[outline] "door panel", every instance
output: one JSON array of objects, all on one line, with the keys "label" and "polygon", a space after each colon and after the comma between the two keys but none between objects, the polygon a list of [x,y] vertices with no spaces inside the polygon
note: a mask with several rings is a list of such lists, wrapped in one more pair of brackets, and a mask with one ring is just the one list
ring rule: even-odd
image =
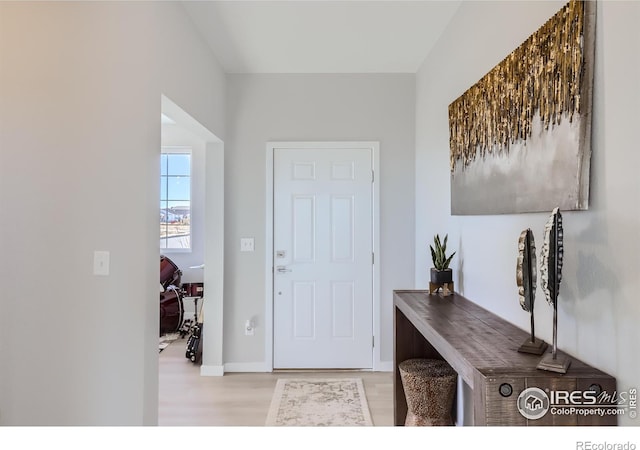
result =
[{"label": "door panel", "polygon": [[284,149],[274,148],[274,368],[372,368],[373,278],[372,253],[373,249],[372,166],[372,151],[368,149]]},{"label": "door panel", "polygon": [[293,195],[293,239],[294,261],[298,263],[311,262],[315,261],[315,239],[316,235],[315,230],[315,224],[316,220],[315,215],[315,196],[297,196]]},{"label": "door panel", "polygon": [[335,338],[353,338],[355,333],[354,325],[355,293],[354,282],[332,282],[332,318],[333,332],[332,336]]},{"label": "door panel", "polygon": [[354,226],[354,196],[332,196],[330,208],[331,224],[331,248],[332,250],[331,261],[335,263],[342,262],[354,262],[354,237],[355,233]]},{"label": "door panel", "polygon": [[294,338],[299,339],[313,339],[315,336],[315,283],[309,282],[293,282],[293,320]]}]

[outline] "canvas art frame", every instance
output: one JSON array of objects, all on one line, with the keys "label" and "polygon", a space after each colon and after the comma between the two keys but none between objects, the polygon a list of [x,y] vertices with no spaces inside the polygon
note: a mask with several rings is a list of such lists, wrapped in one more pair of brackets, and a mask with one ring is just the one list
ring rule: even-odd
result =
[{"label": "canvas art frame", "polygon": [[475,84],[449,105],[451,193],[451,215],[503,214],[548,211],[558,206],[561,210],[588,210],[591,149],[591,134],[596,2],[571,0],[542,26]]}]

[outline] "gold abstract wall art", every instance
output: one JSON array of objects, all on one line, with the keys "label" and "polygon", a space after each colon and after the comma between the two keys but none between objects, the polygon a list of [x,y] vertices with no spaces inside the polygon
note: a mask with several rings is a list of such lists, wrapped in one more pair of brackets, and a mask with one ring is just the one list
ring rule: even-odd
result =
[{"label": "gold abstract wall art", "polygon": [[571,0],[523,43],[470,88],[449,105],[451,192],[451,212],[455,215],[496,214],[548,211],[557,206],[564,210],[588,209],[590,159],[591,107],[592,102],[595,19],[595,2]]}]

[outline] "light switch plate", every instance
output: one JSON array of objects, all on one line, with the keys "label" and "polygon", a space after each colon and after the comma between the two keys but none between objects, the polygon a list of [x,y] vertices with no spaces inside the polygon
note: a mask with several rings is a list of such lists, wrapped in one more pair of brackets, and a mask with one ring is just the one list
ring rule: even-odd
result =
[{"label": "light switch plate", "polygon": [[240,251],[243,252],[253,252],[254,250],[254,238],[241,238],[240,247]]},{"label": "light switch plate", "polygon": [[94,266],[93,271],[94,275],[107,276],[109,275],[110,253],[109,251],[94,251]]}]

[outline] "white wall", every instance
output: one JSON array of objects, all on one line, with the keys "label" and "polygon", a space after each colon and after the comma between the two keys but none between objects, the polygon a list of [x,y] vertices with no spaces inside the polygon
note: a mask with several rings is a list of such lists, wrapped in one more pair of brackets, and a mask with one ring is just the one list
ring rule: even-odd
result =
[{"label": "white wall", "polygon": [[[558,346],[572,355],[617,377],[619,390],[625,390],[640,385],[640,362],[636,356],[640,333],[640,305],[636,296],[640,288],[640,240],[636,237],[640,226],[640,176],[640,156],[635,147],[638,115],[640,66],[636,56],[640,51],[640,40],[635,30],[640,19],[640,3],[605,1],[597,4],[596,48],[591,175],[591,205],[587,212],[564,212],[565,261],[559,299]],[[431,265],[427,247],[435,233],[449,233],[452,247],[458,251],[453,261],[456,289],[472,300],[524,329],[528,327],[528,315],[519,307],[515,277],[518,236],[523,229],[531,226],[540,249],[548,213],[492,216],[450,216],[449,154],[447,105],[478,80],[563,6],[564,2],[469,2],[463,3],[439,42],[424,62],[417,76],[416,141],[416,288],[424,288],[428,283],[428,269]],[[535,308],[537,334],[548,342],[552,339],[552,313],[539,288]],[[622,418],[621,424],[638,424],[637,420]]]},{"label": "white wall", "polygon": [[[228,131],[226,140],[225,187],[225,326],[224,357],[227,368],[257,370],[265,365],[265,339],[272,339],[264,334],[265,288],[265,228],[266,144],[270,141],[380,141],[381,235],[381,361],[392,361],[392,290],[413,286],[414,220],[413,177],[415,76],[411,75],[228,75]],[[253,253],[239,252],[240,237],[255,237],[257,250]],[[252,317],[257,325],[255,336],[244,336],[244,321]]]},{"label": "white wall", "polygon": [[[161,93],[168,96],[219,137],[224,137],[225,78],[221,68],[203,42],[196,36],[181,6],[170,2],[22,2],[16,3],[0,2],[0,226],[2,258],[0,284],[8,288],[0,298],[0,308],[13,314],[0,313],[0,425],[137,425],[157,423],[158,311],[158,196]],[[93,250],[111,251],[111,275],[102,278],[92,274]]]}]

